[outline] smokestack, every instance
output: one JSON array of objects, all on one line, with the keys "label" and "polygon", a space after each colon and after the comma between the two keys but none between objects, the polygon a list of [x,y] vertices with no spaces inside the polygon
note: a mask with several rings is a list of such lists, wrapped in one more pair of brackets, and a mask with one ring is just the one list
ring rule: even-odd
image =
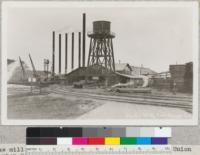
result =
[{"label": "smokestack", "polygon": [[74,67],[74,32],[72,32],[72,49],[71,60],[72,58],[71,63],[71,68],[73,71]]},{"label": "smokestack", "polygon": [[56,75],[55,74],[55,31],[53,31],[52,42],[52,76]]},{"label": "smokestack", "polygon": [[59,34],[59,74],[61,74],[61,34]]},{"label": "smokestack", "polygon": [[78,35],[79,36],[78,43],[79,41],[78,47],[79,51],[78,56],[78,65],[79,69],[81,66],[81,32],[79,32]]},{"label": "smokestack", "polygon": [[82,37],[83,41],[82,46],[82,53],[83,51],[82,58],[82,66],[85,67],[85,47],[86,33],[86,15],[87,14],[83,13],[83,28],[82,32],[83,30],[82,34],[83,33]]},{"label": "smokestack", "polygon": [[68,53],[67,54],[68,50],[68,34],[66,32],[65,37],[65,74],[67,74],[67,65]]}]

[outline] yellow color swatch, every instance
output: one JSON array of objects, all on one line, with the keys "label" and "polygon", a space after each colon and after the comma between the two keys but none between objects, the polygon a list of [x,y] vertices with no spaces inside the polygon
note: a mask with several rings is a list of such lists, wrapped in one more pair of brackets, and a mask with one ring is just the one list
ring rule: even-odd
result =
[{"label": "yellow color swatch", "polygon": [[105,137],[105,145],[120,145],[120,137]]}]

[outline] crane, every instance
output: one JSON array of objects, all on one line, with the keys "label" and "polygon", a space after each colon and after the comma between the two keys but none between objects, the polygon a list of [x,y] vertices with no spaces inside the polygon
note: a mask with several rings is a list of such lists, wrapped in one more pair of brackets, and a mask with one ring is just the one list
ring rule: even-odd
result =
[{"label": "crane", "polygon": [[32,67],[33,71],[33,77],[37,78],[36,79],[36,83],[34,83],[34,85],[39,86],[40,92],[41,94],[41,88],[44,87],[48,86],[49,83],[42,78],[42,77],[35,68],[35,66],[32,59],[30,53],[29,56]]},{"label": "crane", "polygon": [[33,76],[37,79],[35,80],[40,81],[40,77],[37,72],[36,70],[33,62],[30,54],[29,55],[29,56],[31,63],[33,71]]},{"label": "crane", "polygon": [[19,56],[19,61],[22,69],[23,77],[23,78],[28,80],[28,78],[27,74],[23,65],[23,63],[20,57]]}]

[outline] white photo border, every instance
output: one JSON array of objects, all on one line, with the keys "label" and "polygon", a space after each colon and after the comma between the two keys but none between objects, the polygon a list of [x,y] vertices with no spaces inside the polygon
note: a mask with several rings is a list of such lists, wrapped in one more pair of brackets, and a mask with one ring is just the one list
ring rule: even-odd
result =
[{"label": "white photo border", "polygon": [[[108,126],[113,125],[121,126],[123,125],[146,126],[175,126],[198,125],[198,91],[199,85],[198,81],[199,75],[199,5],[197,1],[181,1],[183,2],[177,1],[155,1],[157,2],[151,1],[150,2],[144,1],[139,2],[137,1],[109,1],[105,2],[105,1],[99,2],[101,1],[83,1],[85,2],[77,1],[67,1],[63,2],[63,1],[58,2],[54,1],[50,2],[46,1],[31,1],[27,2],[23,1],[3,1],[2,4],[2,12],[1,41],[1,121],[2,125],[69,125],[73,126],[88,125],[104,125]],[[6,46],[7,42],[6,34],[7,30],[7,11],[9,7],[29,7],[33,8],[43,7],[78,7],[131,7],[129,6],[138,7],[191,7],[193,10],[193,48],[193,81],[193,102],[192,119],[175,119],[177,120],[169,119],[160,119],[156,120],[152,119],[138,119],[134,120],[126,119],[114,119],[106,120],[108,119],[98,120],[77,120],[73,119],[69,120],[59,120],[53,119],[49,120],[43,119],[32,119],[28,120],[24,119],[23,120],[13,119],[8,119],[7,116],[7,52],[6,54],[7,48]]]}]

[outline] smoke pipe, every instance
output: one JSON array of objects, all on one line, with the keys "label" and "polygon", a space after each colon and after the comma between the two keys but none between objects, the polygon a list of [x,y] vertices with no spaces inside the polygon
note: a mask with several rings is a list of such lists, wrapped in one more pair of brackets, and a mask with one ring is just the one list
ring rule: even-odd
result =
[{"label": "smoke pipe", "polygon": [[78,35],[79,36],[78,43],[79,41],[78,47],[79,51],[78,52],[78,66],[80,69],[81,65],[81,32],[79,32]]},{"label": "smoke pipe", "polygon": [[72,32],[72,49],[71,60],[72,58],[71,63],[71,68],[73,71],[74,67],[74,32]]},{"label": "smoke pipe", "polygon": [[61,34],[59,34],[59,74],[61,74]]},{"label": "smoke pipe", "polygon": [[52,76],[56,75],[55,74],[55,31],[53,31],[52,42]]},{"label": "smoke pipe", "polygon": [[65,33],[65,74],[67,74],[67,66],[68,52],[68,35],[69,34]]},{"label": "smoke pipe", "polygon": [[83,51],[82,58],[82,66],[85,67],[85,46],[86,42],[85,44],[86,36],[86,15],[87,14],[83,13],[83,27],[82,32],[83,30],[82,34],[83,33],[82,37],[83,41],[82,46],[82,53]]}]

